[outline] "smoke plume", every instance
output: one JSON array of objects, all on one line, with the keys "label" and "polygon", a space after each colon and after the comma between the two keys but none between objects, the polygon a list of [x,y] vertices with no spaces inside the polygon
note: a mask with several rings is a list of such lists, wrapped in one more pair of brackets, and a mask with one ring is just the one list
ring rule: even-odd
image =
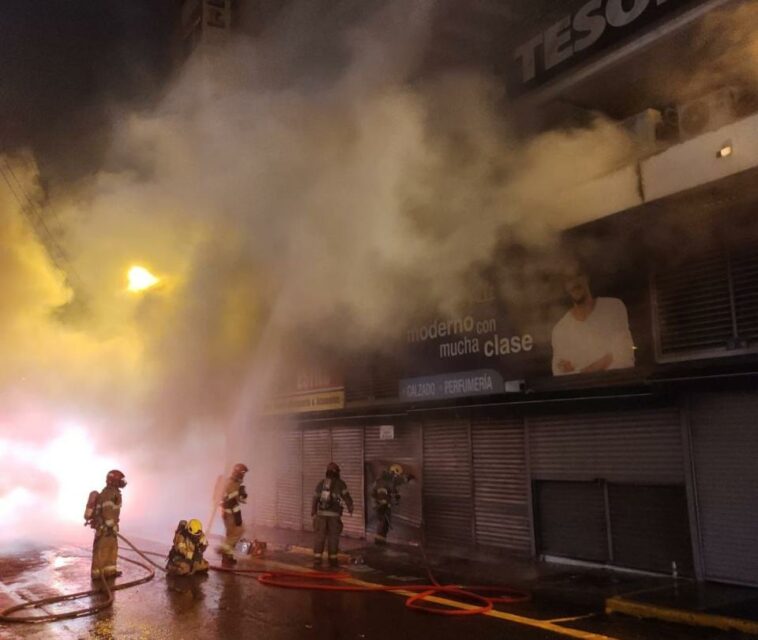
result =
[{"label": "smoke plume", "polygon": [[[613,125],[598,118],[588,129],[557,131],[526,142],[511,131],[498,83],[477,73],[460,71],[430,78],[418,73],[429,22],[429,3],[404,1],[346,16],[335,11],[319,21],[290,11],[255,41],[237,40],[224,50],[195,54],[155,110],[132,114],[114,124],[112,148],[101,170],[76,184],[53,183],[44,195],[29,164],[8,158],[6,168],[25,188],[19,197],[0,183],[0,255],[4,302],[0,310],[0,350],[5,356],[0,378],[0,463],[11,470],[0,486],[0,513],[18,513],[33,504],[55,519],[63,515],[46,506],[67,490],[66,517],[77,521],[89,488],[99,488],[107,468],[121,466],[128,476],[124,522],[165,538],[179,518],[205,517],[215,477],[225,465],[225,432],[254,430],[260,404],[271,391],[266,385],[306,346],[330,352],[380,347],[401,334],[408,319],[428,310],[450,311],[467,299],[468,270],[488,257],[505,234],[513,243],[546,245],[575,213],[563,195],[570,187],[619,167],[632,153],[628,139]],[[126,291],[126,271],[134,263],[148,268],[161,279],[159,286],[137,294]],[[29,202],[44,209],[51,237],[29,224]],[[53,262],[51,246],[62,248],[67,258]],[[3,531],[18,535],[21,517]]]}]

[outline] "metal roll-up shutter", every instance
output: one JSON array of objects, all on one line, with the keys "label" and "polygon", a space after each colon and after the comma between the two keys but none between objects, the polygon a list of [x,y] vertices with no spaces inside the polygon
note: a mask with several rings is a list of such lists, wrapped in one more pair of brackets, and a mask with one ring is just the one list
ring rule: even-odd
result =
[{"label": "metal roll-up shutter", "polygon": [[693,565],[686,497],[681,418],[678,408],[654,408],[537,416],[529,418],[530,469],[534,480],[537,533],[540,552],[579,558],[653,571],[669,572],[675,561],[681,574],[691,574]]},{"label": "metal roll-up shutter", "polygon": [[[415,482],[419,483],[423,481],[420,467],[422,458],[422,440],[420,423],[394,425],[394,437],[390,440],[380,440],[380,427],[376,425],[367,426],[365,430],[364,441],[365,450],[364,457],[367,464],[377,462],[379,466],[385,466],[397,462],[416,476]],[[396,528],[399,523],[403,523],[411,527],[420,527],[422,523],[422,495],[416,484],[400,486],[401,503],[393,509],[393,518]],[[367,494],[370,487],[366,487]]]},{"label": "metal roll-up shutter", "polygon": [[298,530],[302,529],[303,491],[302,462],[302,434],[301,429],[284,431],[279,436],[279,449],[277,457],[277,466],[279,470],[276,491],[276,514],[277,526],[284,528]]},{"label": "metal roll-up shutter", "polygon": [[318,482],[325,477],[326,467],[331,460],[331,436],[329,426],[320,428],[307,428],[303,430],[302,453],[303,457],[302,472],[302,520],[304,528],[309,531],[313,530],[311,514],[312,501]]},{"label": "metal roll-up shutter", "polygon": [[510,421],[476,422],[472,424],[471,431],[474,477],[475,536],[477,545],[508,549],[526,553],[531,552],[531,533],[528,498],[528,481],[524,425],[522,420],[514,419]]},{"label": "metal roll-up shutter", "polygon": [[354,501],[354,511],[351,517],[346,511],[343,517],[344,529],[344,535],[351,537],[361,538],[365,536],[365,521],[363,475],[363,426],[336,426],[331,428],[331,457],[341,468],[341,477],[345,482]]},{"label": "metal roll-up shutter", "polygon": [[473,496],[469,423],[464,421],[438,422],[429,421],[423,424],[423,508],[427,542],[434,545],[473,546]]},{"label": "metal roll-up shutter", "polygon": [[684,484],[684,470],[680,416],[677,408],[655,408],[651,409],[538,416],[529,419],[530,464],[533,478],[545,480],[594,480],[600,478],[613,482],[648,484]]},{"label": "metal roll-up shutter", "polygon": [[535,483],[535,516],[537,521],[538,543],[539,552],[543,554],[574,558],[597,562],[608,562],[609,556],[607,522],[605,506],[604,486],[597,482],[539,481]]},{"label": "metal roll-up shutter", "polygon": [[758,425],[758,394],[754,393],[706,394],[693,400],[690,421],[701,540],[705,577],[713,580],[758,586],[758,555],[755,550],[758,539]]},{"label": "metal roll-up shutter", "polygon": [[[276,483],[278,475],[278,470],[276,462],[277,442],[276,437],[277,433],[276,425],[268,425],[259,429],[253,437],[254,445],[254,455],[248,476],[245,483],[250,496],[249,503],[250,509],[243,509],[243,517],[250,517],[255,525],[270,527],[276,526]],[[220,480],[222,488],[225,476],[229,471],[227,470]],[[221,518],[219,512],[218,523],[220,524]]]}]

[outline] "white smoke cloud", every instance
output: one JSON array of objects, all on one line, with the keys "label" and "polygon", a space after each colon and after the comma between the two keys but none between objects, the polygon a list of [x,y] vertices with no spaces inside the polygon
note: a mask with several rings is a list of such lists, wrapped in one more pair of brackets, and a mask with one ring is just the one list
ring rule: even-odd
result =
[{"label": "white smoke cloud", "polygon": [[[398,2],[338,31],[340,56],[325,63],[296,48],[301,28],[312,30],[303,42],[313,43],[313,24],[285,23],[257,42],[237,42],[208,61],[197,55],[154,111],[130,115],[115,124],[113,149],[102,171],[78,185],[52,185],[44,209],[60,224],[69,282],[26,223],[19,203],[0,185],[0,277],[5,303],[0,311],[0,351],[6,356],[0,373],[1,463],[17,470],[0,488],[0,512],[33,495],[57,495],[72,467],[51,470],[42,483],[29,481],[18,446],[44,447],[57,438],[67,438],[69,420],[84,425],[95,458],[104,457],[127,472],[125,520],[166,538],[178,518],[204,517],[216,474],[223,468],[226,429],[253,429],[256,411],[279,367],[303,344],[354,350],[397,336],[406,321],[423,308],[452,309],[466,297],[465,277],[471,265],[487,259],[504,232],[525,243],[548,243],[572,207],[555,194],[616,167],[632,153],[627,138],[601,119],[588,129],[553,133],[525,142],[509,132],[496,82],[465,72],[411,82],[428,27],[428,5],[423,2]],[[125,272],[131,264],[142,264],[163,279],[161,286],[138,295],[125,291]],[[34,173],[18,171],[32,198],[38,197]],[[99,489],[103,470],[93,464],[90,485]],[[310,74],[284,63],[307,60]]]}]

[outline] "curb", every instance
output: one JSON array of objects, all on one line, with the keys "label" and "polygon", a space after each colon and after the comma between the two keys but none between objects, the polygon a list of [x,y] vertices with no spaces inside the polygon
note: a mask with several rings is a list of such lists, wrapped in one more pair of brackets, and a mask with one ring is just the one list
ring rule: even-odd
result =
[{"label": "curb", "polygon": [[606,599],[605,610],[606,614],[619,613],[639,618],[649,618],[693,626],[714,628],[727,631],[735,630],[752,635],[758,635],[758,622],[744,619],[664,607],[650,604],[631,601],[618,596]]}]

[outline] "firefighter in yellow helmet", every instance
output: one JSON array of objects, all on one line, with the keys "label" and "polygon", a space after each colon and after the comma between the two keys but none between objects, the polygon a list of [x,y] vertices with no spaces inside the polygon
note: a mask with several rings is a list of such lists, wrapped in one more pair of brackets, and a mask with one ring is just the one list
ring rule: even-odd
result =
[{"label": "firefighter in yellow helmet", "polygon": [[398,505],[400,501],[400,495],[398,487],[415,479],[413,475],[405,472],[400,464],[395,463],[387,467],[373,484],[371,492],[378,524],[378,528],[374,544],[381,545],[387,544],[387,536],[391,527],[392,507]]},{"label": "firefighter in yellow helmet", "polygon": [[339,538],[343,529],[342,516],[344,505],[352,516],[354,506],[352,498],[345,483],[340,477],[340,468],[336,463],[330,462],[326,470],[325,478],[317,484],[312,502],[311,514],[314,519],[315,540],[314,545],[314,563],[317,567],[321,565],[324,547],[328,545],[329,564],[333,567],[338,567]]},{"label": "firefighter in yellow helmet", "polygon": [[245,464],[239,463],[234,465],[232,472],[225,484],[221,501],[222,516],[226,534],[224,542],[216,549],[222,556],[224,565],[232,565],[236,563],[234,556],[234,548],[244,532],[241,510],[241,505],[247,501],[247,494],[245,488],[242,484],[245,474],[249,471]]},{"label": "firefighter in yellow helmet", "polygon": [[121,490],[127,485],[124,474],[118,470],[110,470],[106,477],[106,486],[100,493],[92,492],[85,513],[85,523],[95,530],[93,545],[91,573],[92,578],[109,577],[116,577],[122,574],[117,568],[118,548],[118,540],[117,536],[122,502]]},{"label": "firefighter in yellow helmet", "polygon": [[175,575],[191,575],[196,573],[207,572],[210,564],[204,559],[203,554],[208,545],[206,537],[202,529],[202,523],[196,519],[180,521],[175,532],[172,548],[169,553],[166,569],[168,574]]}]

